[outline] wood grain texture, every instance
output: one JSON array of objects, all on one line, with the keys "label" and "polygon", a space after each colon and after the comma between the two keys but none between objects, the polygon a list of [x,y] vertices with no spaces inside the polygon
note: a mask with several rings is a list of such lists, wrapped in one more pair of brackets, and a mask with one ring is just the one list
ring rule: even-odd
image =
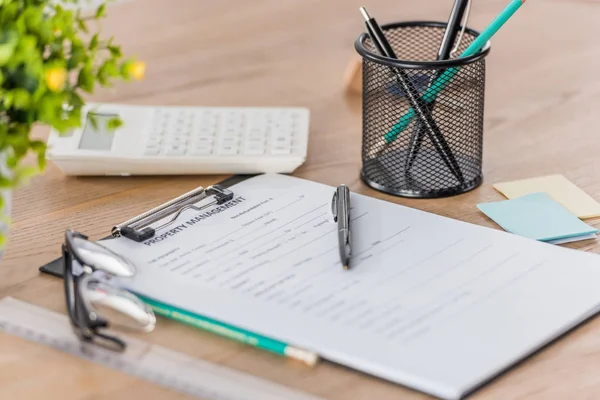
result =
[{"label": "wood grain texture", "polygon": [[[452,198],[432,200],[401,199],[375,192],[359,181],[361,138],[361,98],[345,91],[344,73],[355,54],[352,43],[363,29],[358,0],[315,1],[267,0],[244,1],[138,0],[110,5],[109,18],[103,25],[104,32],[115,35],[127,54],[136,54],[148,62],[147,80],[137,84],[119,84],[112,90],[95,93],[93,100],[143,104],[238,106],[308,106],[312,112],[308,160],[294,175],[332,185],[345,183],[357,192],[483,226],[497,227],[477,210],[476,203],[503,199],[491,186],[493,182],[561,173],[600,200],[600,142],[598,138],[600,95],[600,48],[596,43],[600,3],[593,1],[555,0],[529,1],[493,40],[487,66],[484,160],[484,184],[475,191]],[[64,228],[78,229],[96,239],[106,235],[112,225],[197,186],[217,182],[221,176],[98,178],[68,178],[50,164],[46,173],[15,193],[13,219],[9,242],[0,267],[0,297],[8,295],[65,313],[61,281],[38,273],[38,266],[58,256]],[[424,399],[429,397],[327,362],[312,369],[160,317],[157,330],[143,339],[330,399]],[[0,398],[23,399],[178,399],[184,396],[43,347],[0,334]],[[600,390],[600,319],[594,319],[473,394],[474,399],[596,399]],[[403,1],[371,0],[367,6],[382,24],[397,20],[446,20],[451,0]],[[474,4],[469,25],[480,30],[505,6],[505,0],[480,0]],[[598,242],[587,240],[569,247],[598,252]],[[43,139],[48,133],[41,127],[35,134]],[[599,228],[600,219],[586,221]]]}]

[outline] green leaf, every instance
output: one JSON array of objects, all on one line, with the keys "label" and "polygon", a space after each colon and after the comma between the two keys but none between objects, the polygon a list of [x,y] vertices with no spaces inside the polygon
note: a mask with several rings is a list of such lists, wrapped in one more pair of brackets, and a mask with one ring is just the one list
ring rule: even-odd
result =
[{"label": "green leaf", "polygon": [[43,78],[44,72],[44,65],[43,60],[39,59],[34,59],[27,63],[22,71],[21,82],[21,86],[28,91],[32,95],[37,92],[40,86],[40,82]]},{"label": "green leaf", "polygon": [[45,142],[38,140],[34,140],[30,142],[31,149],[37,153],[44,152],[46,151],[47,146]]},{"label": "green leaf", "polygon": [[27,7],[23,13],[24,20],[28,31],[35,33],[39,32],[39,27],[42,21],[43,17],[43,9],[40,7]]},{"label": "green leaf", "polygon": [[70,93],[70,96],[69,103],[72,107],[77,108],[81,108],[84,104],[84,100],[74,91]]},{"label": "green leaf", "polygon": [[46,45],[51,43],[54,39],[54,33],[51,20],[45,18],[38,27],[38,37],[41,44]]},{"label": "green leaf", "polygon": [[108,76],[104,70],[105,69],[100,68],[97,73],[96,78],[99,84],[105,87],[109,86]]},{"label": "green leaf", "polygon": [[12,56],[14,52],[16,47],[16,42],[15,44],[11,43],[3,43],[5,44],[0,44],[0,66],[2,66],[6,65]]},{"label": "green leaf", "polygon": [[[14,25],[11,20],[10,22],[6,24],[1,28],[0,33],[0,44],[16,44],[19,37],[19,33]],[[6,16],[6,13],[3,14]]]},{"label": "green leaf", "polygon": [[68,120],[64,120],[59,118],[52,123],[53,128],[57,130],[60,134],[63,134],[67,132],[71,127]]},{"label": "green leaf", "polygon": [[30,145],[32,149],[37,155],[38,167],[40,170],[44,170],[46,165],[46,151],[47,147],[45,142],[35,140],[37,141],[31,141]]},{"label": "green leaf", "polygon": [[122,126],[123,126],[123,122],[120,118],[116,117],[111,119],[107,122],[107,127],[109,131],[113,131],[117,129]]},{"label": "green leaf", "polygon": [[5,177],[0,177],[0,188],[7,189],[7,188],[11,188],[13,187],[13,183],[14,181]]},{"label": "green leaf", "polygon": [[25,35],[20,38],[16,51],[24,53],[26,58],[29,54],[40,54],[37,50],[37,38],[32,35]]},{"label": "green leaf", "polygon": [[12,124],[9,128],[8,133],[7,142],[12,145],[15,151],[19,150],[18,147],[23,146],[28,148],[29,141],[28,136],[30,129],[26,124],[16,123],[18,124]]},{"label": "green leaf", "polygon": [[115,59],[109,59],[98,69],[97,78],[99,83],[103,86],[109,86],[110,83],[109,79],[115,77],[119,76],[119,71]]},{"label": "green leaf", "polygon": [[106,4],[102,4],[97,8],[95,16],[97,19],[102,18],[106,16]]},{"label": "green leaf", "polygon": [[83,32],[87,34],[89,32],[86,24],[84,20],[80,19],[78,19],[77,22],[79,29]]},{"label": "green leaf", "polygon": [[83,90],[89,93],[93,93],[95,81],[95,78],[90,65],[87,65],[81,69],[78,76],[77,85]]},{"label": "green leaf", "polygon": [[113,57],[118,58],[122,57],[122,51],[120,46],[110,45],[109,44],[108,49]]},{"label": "green leaf", "polygon": [[95,114],[90,112],[89,114],[88,112],[88,119],[94,131],[98,131],[99,129],[98,121],[95,115]]},{"label": "green leaf", "polygon": [[47,96],[42,97],[38,103],[38,118],[41,122],[45,122],[51,126],[56,116],[56,107],[54,102],[51,96],[45,95]]},{"label": "green leaf", "polygon": [[98,34],[94,34],[91,40],[89,45],[89,49],[90,51],[94,51],[98,49],[99,41],[99,36]]},{"label": "green leaf", "polygon": [[8,91],[4,93],[3,98],[3,105],[7,108],[8,108],[12,107],[14,95],[12,91]]},{"label": "green leaf", "polygon": [[121,75],[123,79],[128,80],[132,79],[129,72],[132,65],[135,61],[135,59],[131,58],[122,63],[120,70]]},{"label": "green leaf", "polygon": [[73,29],[73,25],[75,21],[75,13],[71,10],[65,10],[62,14],[62,32],[63,36],[67,36]]},{"label": "green leaf", "polygon": [[67,62],[67,69],[70,70],[77,68],[77,67],[80,63],[84,61],[85,57],[84,50],[81,48],[77,46],[73,46],[71,50],[71,54]]},{"label": "green leaf", "polygon": [[3,6],[3,10],[4,12],[2,16],[3,22],[14,22],[16,18],[20,8],[20,4],[13,2],[14,3],[10,3]]},{"label": "green leaf", "polygon": [[38,154],[37,159],[38,164],[38,168],[43,171],[44,170],[45,170],[47,164],[47,160],[45,156],[45,154]]},{"label": "green leaf", "polygon": [[13,95],[13,107],[20,109],[24,109],[28,107],[30,104],[30,95],[28,91],[25,89],[19,88],[14,90]]},{"label": "green leaf", "polygon": [[69,112],[68,116],[67,121],[69,125],[69,128],[73,128],[81,126],[81,108],[74,108]]},{"label": "green leaf", "polygon": [[6,124],[0,124],[0,148],[4,148],[4,147],[6,143],[6,139],[8,134],[8,130],[6,126]]},{"label": "green leaf", "polygon": [[18,162],[18,158],[13,155],[11,155],[6,158],[6,164],[9,168],[14,169],[16,166]]},{"label": "green leaf", "polygon": [[26,183],[33,177],[38,174],[39,170],[38,168],[31,166],[23,166],[25,167],[18,168],[15,172],[15,180],[18,182],[22,183]]},{"label": "green leaf", "polygon": [[22,14],[17,14],[15,21],[15,26],[20,33],[22,33],[26,32],[26,24]]}]

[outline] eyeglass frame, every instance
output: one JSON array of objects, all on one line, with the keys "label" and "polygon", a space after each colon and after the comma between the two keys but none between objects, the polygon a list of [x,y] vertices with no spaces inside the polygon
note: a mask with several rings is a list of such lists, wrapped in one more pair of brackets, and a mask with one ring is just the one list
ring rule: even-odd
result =
[{"label": "eyeglass frame", "polygon": [[[105,328],[109,328],[109,322],[92,311],[93,308],[90,303],[82,293],[81,290],[92,277],[92,273],[97,269],[85,263],[74,245],[73,240],[76,236],[87,241],[89,237],[80,233],[67,230],[65,233],[65,241],[62,246],[64,273],[64,285],[66,304],[72,327],[77,335],[82,341],[96,344],[105,345],[95,341],[96,337],[100,338],[115,346],[112,349],[122,353],[127,347],[125,342],[117,337],[99,331],[99,329]],[[73,272],[73,261],[77,261],[81,266],[83,271],[81,275],[75,276]]]}]

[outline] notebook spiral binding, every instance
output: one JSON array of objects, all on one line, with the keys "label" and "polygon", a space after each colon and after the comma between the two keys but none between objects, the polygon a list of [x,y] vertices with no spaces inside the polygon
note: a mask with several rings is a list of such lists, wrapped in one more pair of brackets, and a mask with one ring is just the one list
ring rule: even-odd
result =
[{"label": "notebook spiral binding", "polygon": [[[206,188],[199,187],[167,202],[113,227],[111,233],[113,237],[123,236],[138,242],[142,242],[151,238],[155,235],[156,231],[163,229],[175,222],[181,213],[189,209],[200,211],[213,206],[223,204],[233,199],[233,192],[221,185],[213,185]],[[172,214],[176,214],[169,221],[155,228],[148,226]],[[214,200],[201,206],[194,205],[210,196],[214,196]]]}]

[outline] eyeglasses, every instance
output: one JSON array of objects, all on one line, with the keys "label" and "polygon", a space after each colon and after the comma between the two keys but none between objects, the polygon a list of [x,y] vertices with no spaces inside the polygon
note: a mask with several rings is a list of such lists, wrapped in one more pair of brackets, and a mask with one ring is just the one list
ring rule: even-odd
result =
[{"label": "eyeglasses", "polygon": [[155,315],[149,307],[135,296],[119,287],[114,277],[132,277],[135,273],[135,267],[130,261],[98,243],[89,241],[87,236],[67,229],[65,236],[65,242],[62,247],[64,267],[64,282],[66,302],[71,323],[75,332],[82,341],[91,342],[116,351],[125,351],[126,343],[117,337],[108,334],[103,331],[113,327],[129,330],[148,332],[153,331],[156,321]]}]

